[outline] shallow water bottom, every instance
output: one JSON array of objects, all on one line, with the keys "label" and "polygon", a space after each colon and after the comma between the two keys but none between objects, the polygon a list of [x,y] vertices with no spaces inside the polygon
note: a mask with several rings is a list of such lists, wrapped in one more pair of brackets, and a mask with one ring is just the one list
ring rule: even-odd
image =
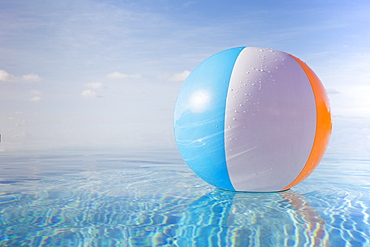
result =
[{"label": "shallow water bottom", "polygon": [[278,193],[244,193],[219,190],[207,184],[197,177],[183,162],[176,150],[139,151],[63,151],[43,153],[0,154],[0,246],[370,246],[370,197],[369,192],[370,160],[365,156],[357,155],[353,158],[343,157],[337,154],[327,154],[315,172],[307,179],[290,190]]}]

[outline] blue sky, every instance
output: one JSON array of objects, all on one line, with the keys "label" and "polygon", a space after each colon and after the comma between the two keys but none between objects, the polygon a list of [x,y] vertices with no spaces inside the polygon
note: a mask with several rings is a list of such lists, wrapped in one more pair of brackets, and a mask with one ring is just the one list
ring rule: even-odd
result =
[{"label": "blue sky", "polygon": [[370,119],[370,17],[370,1],[178,1],[172,0],[144,1],[108,1],[86,0],[76,1],[0,0],[0,131],[2,135],[1,150],[36,147],[37,148],[90,146],[143,147],[174,147],[172,128],[173,109],[178,92],[188,73],[209,56],[222,50],[239,46],[251,46],[271,48],[291,53],[307,63],[320,78],[328,92],[334,118]]}]

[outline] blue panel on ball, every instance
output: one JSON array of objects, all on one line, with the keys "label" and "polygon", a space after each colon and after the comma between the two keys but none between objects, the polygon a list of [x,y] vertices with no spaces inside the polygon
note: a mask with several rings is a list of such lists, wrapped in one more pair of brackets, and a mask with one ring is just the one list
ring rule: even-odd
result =
[{"label": "blue panel on ball", "polygon": [[239,47],[220,52],[210,57],[198,66],[189,76],[182,87],[176,102],[174,118],[174,124],[175,136],[178,148],[183,158],[188,165],[196,174],[207,182],[217,187],[229,190],[234,190],[229,177],[226,164],[224,140],[224,128],[226,101],[230,78],[236,59],[244,47]]}]

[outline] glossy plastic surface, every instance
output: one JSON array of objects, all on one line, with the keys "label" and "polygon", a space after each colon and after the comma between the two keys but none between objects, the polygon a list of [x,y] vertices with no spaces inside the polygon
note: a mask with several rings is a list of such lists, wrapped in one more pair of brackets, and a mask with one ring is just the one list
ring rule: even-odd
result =
[{"label": "glossy plastic surface", "polygon": [[223,51],[212,56],[199,65],[189,76],[182,88],[176,102],[174,124],[176,142],[183,159],[195,173],[207,182],[219,188],[230,190],[264,192],[285,190],[305,179],[315,168],[324,154],[331,131],[331,124],[328,100],[321,83],[315,74],[304,63],[287,53],[275,50],[250,47],[241,47]]}]

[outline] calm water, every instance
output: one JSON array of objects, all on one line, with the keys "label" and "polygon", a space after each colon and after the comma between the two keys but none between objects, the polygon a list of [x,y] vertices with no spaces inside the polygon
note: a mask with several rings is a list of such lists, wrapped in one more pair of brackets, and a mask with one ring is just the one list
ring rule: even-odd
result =
[{"label": "calm water", "polygon": [[0,246],[336,246],[370,246],[370,156],[363,154],[346,155],[328,152],[320,165],[312,175],[299,185],[288,191],[280,193],[238,193],[219,190],[207,184],[194,175],[183,162],[176,150],[141,151],[65,151],[49,152],[50,153],[35,152],[12,154],[4,153],[0,154]]}]

